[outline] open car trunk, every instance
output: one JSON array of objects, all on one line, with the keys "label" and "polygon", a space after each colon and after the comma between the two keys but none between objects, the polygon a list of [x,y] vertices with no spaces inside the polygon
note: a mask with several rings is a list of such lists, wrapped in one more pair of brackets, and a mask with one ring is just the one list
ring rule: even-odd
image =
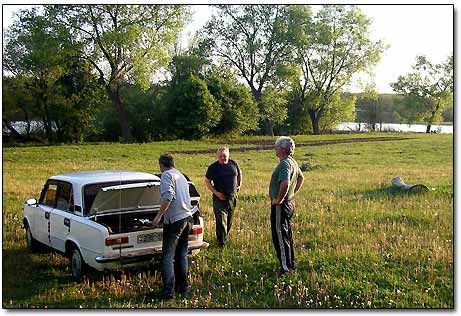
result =
[{"label": "open car trunk", "polygon": [[146,230],[155,228],[153,224],[153,220],[159,211],[160,205],[160,189],[159,182],[147,182],[143,183],[135,183],[104,187],[97,193],[90,211],[90,215],[94,221],[106,227],[111,234],[116,234]]},{"label": "open car trunk", "polygon": [[[147,182],[141,183],[126,184],[107,187],[102,188],[97,194],[95,198],[89,214],[94,221],[106,227],[110,234],[117,234],[141,231],[162,227],[162,222],[157,226],[153,226],[153,220],[159,211],[161,195],[160,194],[160,182]],[[190,185],[190,192],[193,206],[198,204],[199,195],[193,186],[194,185]],[[194,212],[194,224],[199,224],[199,212]]]},{"label": "open car trunk", "polygon": [[158,227],[162,227],[163,224],[161,223],[157,226],[153,226],[153,220],[158,213],[158,209],[156,210],[147,210],[143,212],[130,212],[115,214],[108,214],[96,216],[94,217],[94,221],[106,227],[110,234],[116,234],[132,232],[147,230],[152,229]]}]

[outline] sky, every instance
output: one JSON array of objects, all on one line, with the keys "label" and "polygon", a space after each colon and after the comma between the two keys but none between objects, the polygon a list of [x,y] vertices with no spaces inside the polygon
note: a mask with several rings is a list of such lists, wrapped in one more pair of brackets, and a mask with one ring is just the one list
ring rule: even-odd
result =
[{"label": "sky", "polygon": [[[361,92],[358,81],[374,81],[379,93],[393,93],[392,89],[389,84],[396,81],[399,75],[403,75],[409,72],[416,59],[416,55],[425,54],[432,63],[442,63],[453,51],[453,5],[434,5],[422,4],[400,5],[357,5],[367,17],[372,18],[371,35],[372,40],[383,40],[389,47],[382,56],[381,60],[374,70],[374,79],[362,74],[354,77],[355,83],[346,88],[352,92]],[[202,27],[211,16],[211,11],[209,5],[193,5],[193,20],[185,28],[182,35],[183,41],[187,41],[194,33]],[[3,30],[12,23],[12,14],[19,9],[32,7],[25,5],[3,5]],[[321,6],[313,4],[312,8],[314,12]]]}]

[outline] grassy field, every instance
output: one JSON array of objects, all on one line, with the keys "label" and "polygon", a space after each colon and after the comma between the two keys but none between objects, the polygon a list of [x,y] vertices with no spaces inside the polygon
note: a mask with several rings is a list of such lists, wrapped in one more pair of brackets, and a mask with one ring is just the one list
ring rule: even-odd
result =
[{"label": "grassy field", "polygon": [[[180,154],[181,150],[214,149],[227,142],[214,140],[198,142],[177,141],[142,144],[92,144],[75,146],[37,147],[3,147],[3,308],[263,308],[454,308],[453,245],[453,135],[399,134],[379,134],[308,136],[294,137],[296,142],[369,137],[408,137],[413,139],[376,142],[364,142],[298,147],[294,154],[299,163],[311,167],[305,173],[306,183],[296,198],[296,213],[292,221],[298,271],[289,275],[277,278],[278,264],[270,234],[268,185],[271,173],[277,162],[273,149],[232,152],[233,147],[253,147],[254,143],[230,145],[232,158],[239,162],[244,175],[229,246],[219,249],[214,242],[214,217],[211,205],[211,196],[202,182],[207,166],[214,161],[214,154]],[[195,182],[202,196],[201,213],[205,220],[205,239],[210,242],[210,248],[190,260],[191,295],[186,299],[164,303],[158,299],[162,283],[159,271],[152,267],[116,273],[93,273],[81,284],[72,283],[69,276],[68,260],[60,254],[52,252],[34,254],[28,253],[22,222],[21,206],[25,198],[38,196],[44,182],[51,175],[69,171],[107,169],[126,169],[158,173],[158,154],[175,150],[176,166]],[[427,193],[412,195],[397,193],[389,186],[393,176],[401,176],[406,183],[423,183],[433,189]],[[260,137],[245,140],[274,140]]]}]

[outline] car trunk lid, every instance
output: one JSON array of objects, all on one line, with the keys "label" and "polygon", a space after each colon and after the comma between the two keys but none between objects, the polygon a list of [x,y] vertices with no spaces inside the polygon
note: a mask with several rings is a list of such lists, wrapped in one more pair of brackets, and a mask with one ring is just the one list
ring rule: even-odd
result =
[{"label": "car trunk lid", "polygon": [[146,182],[144,183],[139,183],[127,184],[105,187],[99,190],[95,198],[89,213],[89,215],[100,215],[121,212],[126,212],[135,210],[152,209],[158,209],[161,197],[160,192],[160,182]]}]

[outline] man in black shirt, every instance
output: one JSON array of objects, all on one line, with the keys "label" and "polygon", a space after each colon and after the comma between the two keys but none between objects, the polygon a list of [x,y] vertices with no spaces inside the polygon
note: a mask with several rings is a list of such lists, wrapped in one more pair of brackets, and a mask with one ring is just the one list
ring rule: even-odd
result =
[{"label": "man in black shirt", "polygon": [[226,245],[228,235],[232,224],[232,220],[237,201],[237,193],[240,189],[242,181],[242,173],[237,163],[229,158],[229,148],[225,147],[222,147],[217,150],[217,161],[210,165],[207,170],[205,177],[205,183],[207,187],[213,194],[213,206],[216,222],[216,231],[217,243],[220,247]]}]

